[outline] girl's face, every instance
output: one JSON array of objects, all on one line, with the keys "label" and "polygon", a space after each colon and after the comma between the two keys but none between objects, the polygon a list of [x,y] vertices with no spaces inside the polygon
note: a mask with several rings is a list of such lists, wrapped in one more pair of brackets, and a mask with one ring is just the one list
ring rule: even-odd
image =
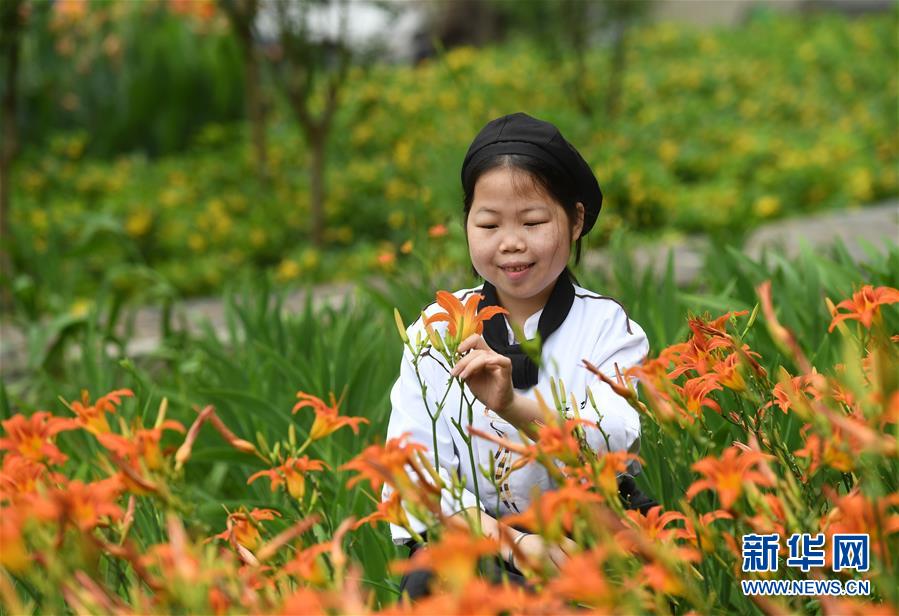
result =
[{"label": "girl's face", "polygon": [[583,225],[583,205],[578,203],[579,214],[577,223],[572,227],[562,206],[545,192],[522,171],[506,167],[499,167],[486,172],[477,181],[466,227],[470,255],[473,266],[480,275],[496,287],[499,301],[510,311],[513,321],[520,322],[545,306],[556,280],[568,262],[572,243],[578,238]]}]

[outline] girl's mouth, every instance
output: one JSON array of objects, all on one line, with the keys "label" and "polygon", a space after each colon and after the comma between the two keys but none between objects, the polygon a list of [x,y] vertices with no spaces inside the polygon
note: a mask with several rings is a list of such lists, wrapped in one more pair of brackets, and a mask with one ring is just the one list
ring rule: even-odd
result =
[{"label": "girl's mouth", "polygon": [[531,264],[514,266],[502,266],[501,268],[511,280],[517,280],[521,278],[526,275],[528,271],[532,268],[534,264],[532,262]]}]

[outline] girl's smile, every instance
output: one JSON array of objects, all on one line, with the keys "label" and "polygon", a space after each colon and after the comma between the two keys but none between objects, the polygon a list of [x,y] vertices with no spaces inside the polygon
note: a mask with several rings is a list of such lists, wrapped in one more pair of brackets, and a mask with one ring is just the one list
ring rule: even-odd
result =
[{"label": "girl's smile", "polygon": [[478,179],[466,227],[471,261],[478,273],[496,287],[499,301],[510,313],[512,322],[520,324],[530,316],[544,307],[556,280],[567,264],[570,253],[570,245],[579,235],[582,227],[583,209],[579,206],[581,215],[575,225],[571,225],[562,206],[540,188],[525,172],[507,167],[499,167],[486,172]]}]

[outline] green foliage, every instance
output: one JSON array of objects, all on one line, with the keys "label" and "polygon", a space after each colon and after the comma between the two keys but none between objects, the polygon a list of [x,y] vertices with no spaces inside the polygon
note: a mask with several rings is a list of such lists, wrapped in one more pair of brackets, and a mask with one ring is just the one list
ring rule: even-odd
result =
[{"label": "green foliage", "polygon": [[201,127],[208,123],[238,120],[243,114],[243,70],[240,52],[223,16],[214,14],[214,0],[182,2],[119,2],[112,0],[94,0],[83,3],[32,2],[22,43],[20,141],[45,145],[60,129],[74,131],[82,137],[74,147],[94,155],[108,156],[125,151],[140,151],[156,155],[182,150]]},{"label": "green foliage", "polygon": [[[170,401],[168,416],[189,426],[202,406],[213,404],[222,420],[239,435],[261,443],[276,443],[294,426],[299,440],[305,440],[313,417],[307,408],[291,415],[295,392],[303,391],[325,398],[329,392],[346,392],[340,413],[369,418],[358,437],[347,428],[313,445],[308,453],[336,468],[369,443],[383,440],[390,409],[389,392],[397,371],[401,351],[391,307],[398,304],[405,321],[413,320],[439,287],[473,283],[463,277],[430,280],[420,267],[399,270],[384,287],[364,290],[345,301],[316,308],[311,305],[285,307],[282,293],[264,282],[236,287],[228,293],[227,326],[221,333],[208,328],[199,334],[174,331],[157,352],[131,360],[105,344],[105,304],[101,299],[72,331],[81,356],[30,373],[27,380],[5,384],[0,392],[0,406],[4,415],[46,408],[61,416],[67,413],[55,398],[78,399],[81,386],[95,396],[120,387],[132,387],[138,399],[125,405],[120,414],[127,423],[138,415],[150,424],[163,396]],[[899,288],[899,247],[893,246],[887,254],[873,253],[867,263],[855,265],[845,250],[837,246],[830,257],[806,249],[793,261],[771,252],[756,261],[734,250],[710,251],[698,285],[680,290],[674,282],[673,269],[636,275],[634,264],[624,256],[617,257],[609,277],[595,272],[578,272],[582,285],[619,299],[649,335],[653,353],[686,337],[685,319],[688,315],[754,308],[758,300],[754,287],[770,279],[780,321],[793,331],[812,363],[831,367],[844,357],[839,337],[826,335],[830,318],[824,297],[838,301],[849,296],[862,282]],[[247,477],[265,466],[260,460],[225,447],[221,437],[208,427],[202,430],[187,468],[186,489],[175,495],[180,507],[208,536],[223,529],[226,512],[242,504],[290,512],[296,506],[284,493],[270,491],[265,479],[246,486]],[[702,454],[686,433],[673,440],[652,422],[644,427],[642,454],[645,470],[638,480],[647,491],[669,505],[677,504],[693,477],[689,465]],[[348,548],[384,601],[394,595],[385,564],[399,555],[383,527],[356,532]],[[328,505],[320,533],[329,537],[344,517],[367,515],[379,495],[345,488],[347,473],[336,473],[336,481],[318,481],[312,472],[308,479]],[[150,541],[163,540],[165,533],[160,512],[150,499],[139,499],[136,534]],[[764,327],[748,327],[743,340],[765,358],[767,370],[786,361]],[[68,454],[83,465],[85,479],[89,479],[95,450],[83,433],[64,433],[59,439]],[[715,433],[719,445],[737,437],[734,426],[721,419]],[[785,446],[796,445],[799,425],[781,427]],[[897,329],[895,310],[886,310],[888,332]],[[621,243],[614,254],[626,255],[626,245]],[[272,522],[273,533],[283,522]]]},{"label": "green foliage", "polygon": [[[639,27],[632,35],[619,118],[614,124],[584,117],[564,91],[573,63],[552,63],[522,42],[480,50],[459,48],[414,67],[380,66],[352,69],[329,152],[326,250],[310,247],[306,147],[293,120],[276,114],[269,128],[270,180],[256,180],[246,126],[212,123],[195,134],[186,153],[152,160],[133,154],[107,162],[84,156],[106,137],[94,130],[58,134],[45,147],[26,150],[13,174],[12,251],[30,315],[65,311],[104,284],[125,297],[143,294],[149,283],[183,295],[216,291],[237,271],[271,271],[280,282],[354,279],[375,270],[390,271],[410,256],[400,247],[408,240],[421,249],[431,226],[444,223],[450,231],[436,252],[446,271],[467,261],[460,221],[459,163],[470,139],[488,118],[521,109],[555,122],[595,168],[607,199],[590,242],[603,244],[617,228],[650,233],[666,229],[739,235],[763,220],[802,212],[874,202],[897,194],[895,35],[893,14],[849,19],[823,14],[801,19],[766,14],[734,30],[702,31],[666,24]],[[123,53],[136,55],[121,68],[133,72],[111,101],[83,106],[83,112],[108,114],[110,125],[143,126],[150,109],[159,116],[152,126],[160,144],[187,138],[192,127],[222,115],[195,113],[198,108],[227,108],[234,92],[221,92],[233,54],[232,43],[214,33],[192,34],[193,23],[146,9],[122,21],[143,30]],[[611,60],[606,50],[594,49],[586,57],[589,96],[601,101],[608,93],[601,77]],[[160,105],[160,92],[179,97],[176,105]],[[159,87],[163,72],[183,88]],[[179,50],[178,54],[150,54],[155,47]],[[188,53],[190,43],[206,50]]]}]

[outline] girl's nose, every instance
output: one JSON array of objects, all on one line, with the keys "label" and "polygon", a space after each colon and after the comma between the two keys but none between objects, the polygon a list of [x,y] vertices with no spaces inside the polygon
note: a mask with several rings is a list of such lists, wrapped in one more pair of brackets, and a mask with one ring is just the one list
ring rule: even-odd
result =
[{"label": "girl's nose", "polygon": [[500,242],[499,248],[501,252],[518,252],[524,250],[525,244],[522,234],[517,231],[505,231]]}]

